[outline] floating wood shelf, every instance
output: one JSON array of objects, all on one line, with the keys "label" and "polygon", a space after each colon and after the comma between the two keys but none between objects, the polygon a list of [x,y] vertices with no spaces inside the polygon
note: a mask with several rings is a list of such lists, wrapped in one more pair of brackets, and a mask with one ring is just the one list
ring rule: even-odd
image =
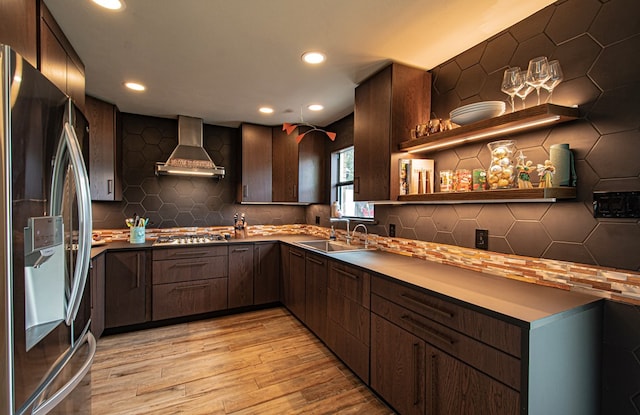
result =
[{"label": "floating wood shelf", "polygon": [[459,127],[451,130],[401,142],[399,146],[399,151],[424,154],[455,147],[465,144],[505,136],[513,133],[533,130],[573,120],[579,118],[579,112],[578,108],[560,106],[552,104],[543,104],[522,110]]},{"label": "floating wood shelf", "polygon": [[511,189],[482,191],[460,192],[444,192],[421,194],[402,195],[398,197],[398,202],[409,203],[436,204],[486,203],[534,202],[554,202],[559,199],[572,199],[576,197],[576,187],[555,187],[553,188]]}]

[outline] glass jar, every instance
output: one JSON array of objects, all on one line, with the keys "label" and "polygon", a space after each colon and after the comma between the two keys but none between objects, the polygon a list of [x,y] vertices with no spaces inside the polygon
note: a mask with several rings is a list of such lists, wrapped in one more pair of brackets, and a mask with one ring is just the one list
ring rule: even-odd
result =
[{"label": "glass jar", "polygon": [[494,142],[487,143],[491,156],[491,160],[489,169],[487,173],[487,180],[490,190],[513,188],[515,181],[515,170],[513,161],[515,150],[515,142],[512,140],[503,140]]},{"label": "glass jar", "polygon": [[467,192],[471,190],[472,182],[472,172],[467,169],[457,169],[455,175],[455,191],[460,192]]},{"label": "glass jar", "polygon": [[453,185],[454,178],[454,174],[453,170],[444,170],[439,172],[440,184],[440,192],[451,192],[454,190]]}]

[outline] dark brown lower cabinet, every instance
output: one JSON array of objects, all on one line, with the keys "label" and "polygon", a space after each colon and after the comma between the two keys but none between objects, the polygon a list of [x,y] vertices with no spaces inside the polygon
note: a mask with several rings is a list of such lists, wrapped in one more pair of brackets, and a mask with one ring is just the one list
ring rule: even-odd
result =
[{"label": "dark brown lower cabinet", "polygon": [[306,252],[305,265],[306,294],[305,301],[306,305],[305,322],[310,329],[322,340],[326,342],[327,336],[327,276],[328,270],[326,258]]},{"label": "dark brown lower cabinet", "polygon": [[113,328],[147,322],[151,319],[150,301],[151,297],[148,273],[151,267],[148,262],[150,257],[145,250],[128,250],[117,252],[107,252],[106,257],[105,284],[105,328]]},{"label": "dark brown lower cabinet", "polygon": [[327,344],[333,351],[352,370],[365,382],[369,383],[370,319],[370,274],[359,269],[336,261],[329,261],[327,299]]},{"label": "dark brown lower cabinet", "polygon": [[105,327],[105,254],[101,254],[91,260],[89,276],[90,276],[91,296],[91,330],[95,337],[98,338],[102,335]]},{"label": "dark brown lower cabinet", "polygon": [[285,246],[283,247],[282,298],[282,303],[299,319],[305,322],[306,316],[306,298],[305,263],[305,251],[294,247]]},{"label": "dark brown lower cabinet", "polygon": [[259,242],[254,244],[254,304],[258,305],[278,302],[280,298],[280,246],[279,242]]},{"label": "dark brown lower cabinet", "polygon": [[243,244],[229,247],[229,267],[228,298],[228,307],[231,308],[253,305],[254,283],[254,260],[253,245],[247,244]]},{"label": "dark brown lower cabinet", "polygon": [[416,336],[391,323],[378,315],[371,314],[371,377],[370,386],[386,400],[401,415],[425,415],[425,374],[425,342]]},{"label": "dark brown lower cabinet", "polygon": [[426,356],[427,414],[434,415],[465,414],[485,414],[489,415],[508,414],[519,414],[519,393],[455,358],[427,344],[426,349]]}]

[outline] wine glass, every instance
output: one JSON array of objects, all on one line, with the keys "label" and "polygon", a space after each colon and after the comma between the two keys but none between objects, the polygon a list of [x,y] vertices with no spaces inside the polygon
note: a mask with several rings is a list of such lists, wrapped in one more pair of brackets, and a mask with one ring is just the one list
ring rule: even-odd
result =
[{"label": "wine glass", "polygon": [[521,72],[519,67],[513,67],[505,70],[501,87],[501,91],[508,95],[509,95],[511,104],[512,112],[515,110],[514,105],[514,97],[519,89],[523,87],[523,82],[520,76],[520,72]]},{"label": "wine glass", "polygon": [[522,109],[525,109],[525,101],[527,97],[534,89],[531,85],[526,82],[527,71],[521,71],[519,75],[522,81],[522,86],[516,93],[517,96],[521,98],[522,102]]},{"label": "wine glass", "polygon": [[546,57],[537,57],[532,59],[531,59],[528,66],[526,82],[530,85],[536,89],[538,100],[538,105],[540,105],[540,89],[544,83],[548,80],[550,75],[548,61]]},{"label": "wine glass", "polygon": [[563,79],[563,73],[560,64],[558,60],[553,60],[548,62],[550,78],[542,85],[549,93],[545,102],[550,102],[551,97],[554,89]]}]

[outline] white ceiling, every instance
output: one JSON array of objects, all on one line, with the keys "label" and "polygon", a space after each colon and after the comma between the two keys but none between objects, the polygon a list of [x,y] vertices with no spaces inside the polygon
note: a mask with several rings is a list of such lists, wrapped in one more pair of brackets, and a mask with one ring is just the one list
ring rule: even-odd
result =
[{"label": "white ceiling", "polygon": [[[115,104],[124,112],[172,118],[180,114],[203,118],[209,124],[236,126],[243,121],[269,125],[300,121],[301,114],[305,121],[324,126],[352,112],[354,91],[357,84],[391,60],[429,70],[550,4],[553,0],[182,0],[127,0],[124,11],[114,12],[99,8],[89,0],[44,0],[85,64],[87,94]],[[328,58],[322,66],[310,67],[299,59],[303,52],[312,49],[324,51]],[[147,90],[142,93],[128,92],[122,83],[130,80],[146,84]],[[305,109],[310,103],[322,103],[326,109],[318,114]],[[276,109],[273,115],[260,115],[257,110],[265,104]]]}]

